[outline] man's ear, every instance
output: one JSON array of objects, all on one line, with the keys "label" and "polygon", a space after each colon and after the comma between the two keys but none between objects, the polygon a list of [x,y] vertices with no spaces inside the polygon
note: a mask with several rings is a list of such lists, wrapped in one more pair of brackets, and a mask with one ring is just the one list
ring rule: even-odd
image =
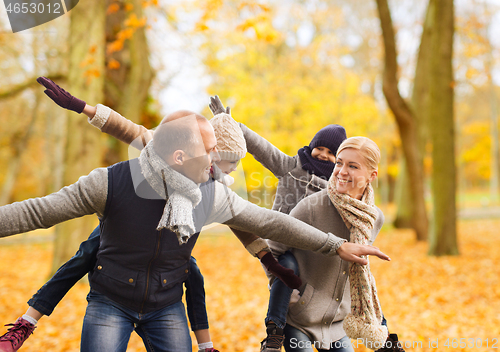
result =
[{"label": "man's ear", "polygon": [[173,164],[178,165],[183,165],[185,158],[184,151],[180,150],[176,150],[172,155],[172,158]]}]

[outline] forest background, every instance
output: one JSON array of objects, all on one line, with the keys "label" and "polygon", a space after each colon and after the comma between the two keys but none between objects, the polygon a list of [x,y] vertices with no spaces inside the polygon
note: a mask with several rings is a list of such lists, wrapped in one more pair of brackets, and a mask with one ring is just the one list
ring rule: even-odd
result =
[{"label": "forest background", "polygon": [[[144,1],[82,0],[70,13],[44,25],[12,34],[4,8],[0,12],[0,126],[0,205],[52,193],[96,168],[129,158],[129,148],[91,128],[83,116],[65,112],[45,96],[35,77],[47,76],[90,104],[104,103],[131,119],[152,129],[167,112],[186,107],[212,117],[207,107],[209,95],[218,94],[236,118],[292,156],[322,127],[333,122],[344,126],[349,136],[362,135],[372,138],[382,149],[376,200],[386,215],[386,224],[377,244],[394,258],[389,268],[373,263],[379,287],[394,326],[406,341],[424,341],[423,350],[430,350],[429,341],[450,339],[448,348],[494,350],[492,339],[500,337],[498,273],[494,271],[497,219],[500,215],[500,177],[498,115],[500,75],[500,2],[492,0],[370,1],[281,0],[253,2],[237,0]],[[24,311],[23,302],[73,253],[96,225],[96,217],[87,217],[43,231],[0,240],[0,275],[0,317],[8,322]],[[227,287],[246,286],[224,310],[222,302],[228,299],[213,282],[230,269],[208,268],[222,243],[236,246],[229,234],[213,228],[198,245],[200,267],[205,259],[208,297],[213,303],[215,334],[227,350],[255,350],[263,330],[261,326],[267,297],[265,281],[256,260],[236,266],[244,279],[230,277]],[[240,164],[234,189],[254,203],[270,208],[277,180],[249,155]],[[50,318],[53,336],[68,343],[61,351],[74,349],[84,311],[75,309],[67,329],[60,331],[61,320]],[[38,258],[32,276],[18,276],[11,261],[27,257]],[[244,329],[223,325],[250,307]],[[452,338],[475,338],[473,345],[452,347]],[[84,287],[79,287],[79,296],[73,306],[84,307]],[[38,350],[56,350],[42,338]],[[224,337],[228,328],[237,338]]]}]

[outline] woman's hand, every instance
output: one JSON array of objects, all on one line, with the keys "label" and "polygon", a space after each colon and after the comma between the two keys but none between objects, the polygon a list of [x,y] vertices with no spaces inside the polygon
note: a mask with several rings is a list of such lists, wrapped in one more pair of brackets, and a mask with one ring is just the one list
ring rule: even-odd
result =
[{"label": "woman's hand", "polygon": [[369,245],[364,245],[346,242],[340,246],[337,252],[342,259],[351,262],[357,263],[365,266],[368,262],[366,259],[361,256],[372,255],[376,256],[381,259],[389,261],[391,260],[390,257],[385,254],[376,247]]},{"label": "woman's hand", "polygon": [[51,80],[45,77],[38,77],[36,81],[47,89],[43,92],[57,104],[63,108],[80,113],[82,113],[87,105],[85,101],[79,99],[73,96],[60,87]]}]

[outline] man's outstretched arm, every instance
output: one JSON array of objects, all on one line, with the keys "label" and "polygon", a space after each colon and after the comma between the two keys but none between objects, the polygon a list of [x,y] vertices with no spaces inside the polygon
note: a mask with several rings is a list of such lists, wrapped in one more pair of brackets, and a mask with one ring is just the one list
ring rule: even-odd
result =
[{"label": "man's outstretched arm", "polygon": [[390,260],[388,256],[375,247],[349,243],[344,239],[338,237],[331,233],[325,233],[301,221],[283,213],[263,208],[244,200],[231,190],[216,181],[215,195],[213,207],[208,223],[217,222],[222,223],[236,229],[253,233],[261,237],[285,244],[291,247],[317,252],[329,256],[340,255],[342,259],[362,264],[366,263],[362,255],[374,255],[385,260]]},{"label": "man's outstretched arm", "polygon": [[348,242],[338,237],[331,233],[325,233],[307,224],[288,215],[249,204],[243,211],[225,223],[232,228],[240,229],[244,229],[265,238],[286,244],[291,247],[318,252],[329,256],[338,254],[343,260],[364,265],[368,262],[361,256],[372,255],[384,260],[390,260],[390,258],[376,247],[368,245],[362,245]]},{"label": "man's outstretched arm", "polygon": [[96,213],[100,217],[103,215],[106,205],[108,182],[108,170],[105,168],[94,169],[88,176],[83,176],[75,183],[47,196],[38,198],[34,198],[0,207],[0,237],[4,237],[26,232],[42,228],[48,228],[62,222],[75,218]]}]

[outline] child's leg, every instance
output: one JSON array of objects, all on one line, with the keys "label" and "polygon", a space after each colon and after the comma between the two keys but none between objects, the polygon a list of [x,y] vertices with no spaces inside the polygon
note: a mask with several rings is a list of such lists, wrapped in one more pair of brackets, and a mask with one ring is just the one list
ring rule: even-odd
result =
[{"label": "child's leg", "polygon": [[38,292],[27,302],[31,307],[43,315],[49,316],[55,307],[72,287],[94,267],[96,260],[96,255],[99,247],[100,237],[99,225],[94,230],[86,241],[82,242],[79,249],[73,257],[60,267],[51,279],[38,290]]},{"label": "child's leg", "polygon": [[207,316],[204,285],[204,279],[194,257],[191,257],[190,264],[190,272],[188,278],[185,282],[186,290],[186,299],[188,315],[192,330],[194,331],[200,350],[213,347],[209,331],[208,316]]},{"label": "child's leg", "polygon": [[203,352],[212,350],[217,351],[213,349],[213,343],[211,340],[209,329],[201,329],[203,330],[198,330],[194,331],[195,336],[198,344],[198,348],[199,352]]},{"label": "child's leg", "polygon": [[[273,282],[270,292],[270,296],[267,316],[265,320],[266,324],[273,321],[279,328],[284,329],[286,322],[286,317],[291,295],[293,290],[285,285],[281,280],[277,279]],[[278,258],[278,262],[284,267],[293,270],[296,275],[298,275],[298,264],[295,258],[291,252],[287,251]]]},{"label": "child's leg", "polygon": [[[288,310],[288,307],[293,289],[289,288],[280,280],[276,278],[273,283],[271,289],[267,315],[265,320],[267,337],[261,342],[261,352],[276,352],[280,351],[283,344],[284,334],[284,329],[286,325],[286,318]],[[286,268],[291,269],[295,275],[298,275],[298,265],[296,260],[292,253],[288,251],[278,258],[279,264]]]},{"label": "child's leg", "polygon": [[30,306],[25,314],[15,322],[6,334],[0,336],[0,351],[16,351],[21,347],[24,342],[33,332],[39,319],[45,315],[50,315],[55,307],[74,284],[92,269],[95,264],[97,251],[99,247],[100,233],[98,226],[92,233],[86,241],[82,242],[77,253],[57,271],[55,275],[43,286],[38,291],[28,302]]}]

